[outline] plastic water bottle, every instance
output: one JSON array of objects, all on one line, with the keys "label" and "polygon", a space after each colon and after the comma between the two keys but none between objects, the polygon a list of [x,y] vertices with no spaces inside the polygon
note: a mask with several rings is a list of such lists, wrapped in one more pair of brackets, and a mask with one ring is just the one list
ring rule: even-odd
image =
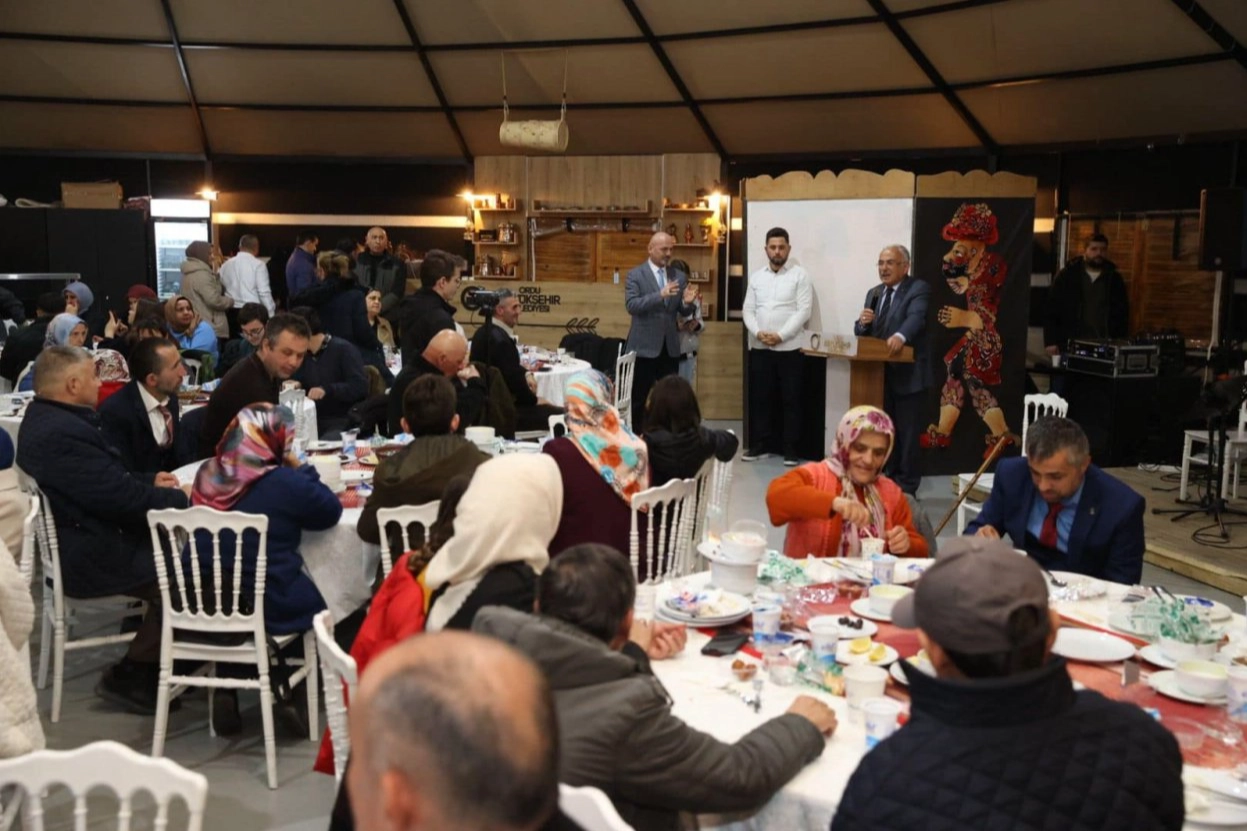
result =
[{"label": "plastic water bottle", "polygon": [[618,285],[620,282],[620,274],[618,269],[615,269],[613,275],[613,284]]}]

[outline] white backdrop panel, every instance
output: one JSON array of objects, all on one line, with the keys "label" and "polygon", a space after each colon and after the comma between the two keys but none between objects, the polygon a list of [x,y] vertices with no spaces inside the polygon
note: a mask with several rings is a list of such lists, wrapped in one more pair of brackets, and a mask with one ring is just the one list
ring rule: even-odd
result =
[{"label": "white backdrop panel", "polygon": [[[814,289],[813,313],[807,327],[810,332],[852,334],[853,324],[863,307],[866,292],[878,283],[877,262],[881,249],[888,244],[905,244],[912,252],[913,198],[871,199],[748,201],[746,215],[747,274],[766,267],[764,234],[773,226],[787,229],[792,247],[791,260],[805,267]],[[849,408],[849,364],[842,360],[827,360],[825,432],[828,447],[841,415]]]}]

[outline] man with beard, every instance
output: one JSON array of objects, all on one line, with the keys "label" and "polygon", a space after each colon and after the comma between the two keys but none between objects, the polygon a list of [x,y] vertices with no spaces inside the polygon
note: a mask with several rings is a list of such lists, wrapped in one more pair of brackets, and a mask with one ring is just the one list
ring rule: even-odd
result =
[{"label": "man with beard", "polygon": [[768,265],[750,276],[743,307],[743,318],[748,334],[749,405],[751,426],[743,461],[750,462],[769,454],[777,444],[782,451],[785,466],[797,466],[801,413],[801,381],[802,369],[799,337],[811,315],[813,292],[807,273],[802,266],[787,262],[791,251],[788,232],[778,227],[767,231],[765,245]]},{"label": "man with beard", "polygon": [[1005,416],[991,389],[1001,383],[1002,341],[996,327],[1001,292],[1007,278],[1007,264],[1001,256],[986,250],[1000,239],[996,218],[986,203],[963,203],[943,230],[942,237],[954,244],[943,259],[943,276],[953,292],[966,298],[967,308],[945,305],[937,312],[937,321],[948,329],[961,329],[965,332],[944,357],[948,377],[942,389],[938,424],[930,424],[919,440],[923,448],[948,447],[968,389],[973,407],[988,428],[986,458],[1000,438],[1007,435],[1011,443],[1018,444],[1019,438],[1009,431]]},{"label": "man with beard", "polygon": [[385,228],[373,227],[367,233],[365,250],[359,254],[354,270],[354,274],[365,294],[371,290],[379,290],[382,295],[382,314],[389,318],[391,312],[401,300],[405,289],[407,272],[405,263],[388,250],[388,237]]},{"label": "man with beard", "polygon": [[676,316],[690,317],[695,314],[696,287],[687,285],[687,275],[675,269],[668,270],[676,240],[669,234],[658,232],[649,241],[647,261],[629,271],[625,288],[625,306],[632,319],[627,340],[626,351],[636,353],[635,374],[633,378],[631,424],[638,426],[643,422],[646,400],[653,384],[663,377],[677,373],[681,354]]},{"label": "man with beard", "polygon": [[1094,234],[1087,243],[1083,255],[1072,260],[1056,275],[1050,288],[1044,330],[1045,349],[1049,355],[1061,354],[1071,339],[1119,339],[1128,336],[1129,306],[1125,282],[1113,263],[1105,257],[1109,241],[1103,234]]}]

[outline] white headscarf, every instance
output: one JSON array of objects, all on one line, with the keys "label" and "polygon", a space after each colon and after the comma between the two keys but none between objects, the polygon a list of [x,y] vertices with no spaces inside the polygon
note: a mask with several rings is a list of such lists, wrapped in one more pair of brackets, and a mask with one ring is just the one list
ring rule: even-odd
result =
[{"label": "white headscarf", "polygon": [[426,631],[438,631],[457,612],[485,574],[497,565],[523,561],[540,574],[550,561],[548,547],[558,527],[563,503],[563,487],[557,463],[549,455],[520,453],[499,456],[478,467],[456,510],[455,533],[430,561],[424,576],[426,590],[431,594],[445,585],[449,586],[432,607],[426,625]]}]

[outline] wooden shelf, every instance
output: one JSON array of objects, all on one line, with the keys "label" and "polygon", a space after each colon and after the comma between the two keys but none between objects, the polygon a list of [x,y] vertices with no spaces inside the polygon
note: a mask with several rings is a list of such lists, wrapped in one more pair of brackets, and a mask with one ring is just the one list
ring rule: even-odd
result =
[{"label": "wooden shelf", "polygon": [[522,212],[522,208],[518,204],[514,207],[508,208],[474,208],[473,210],[482,213],[517,213]]},{"label": "wooden shelf", "polygon": [[709,249],[713,247],[713,243],[677,243],[672,247],[679,248],[688,248]]},{"label": "wooden shelf", "polygon": [[474,245],[485,246],[497,246],[512,247],[522,244],[518,242],[481,241],[474,241]]},{"label": "wooden shelf", "polygon": [[688,208],[666,207],[663,210],[664,213],[717,213],[717,210],[713,208]]},{"label": "wooden shelf", "polygon": [[648,199],[644,206],[640,207],[612,210],[608,209],[562,208],[555,208],[540,206],[538,202],[534,202],[530,215],[560,216],[571,217],[604,217],[653,218],[652,204]]}]

